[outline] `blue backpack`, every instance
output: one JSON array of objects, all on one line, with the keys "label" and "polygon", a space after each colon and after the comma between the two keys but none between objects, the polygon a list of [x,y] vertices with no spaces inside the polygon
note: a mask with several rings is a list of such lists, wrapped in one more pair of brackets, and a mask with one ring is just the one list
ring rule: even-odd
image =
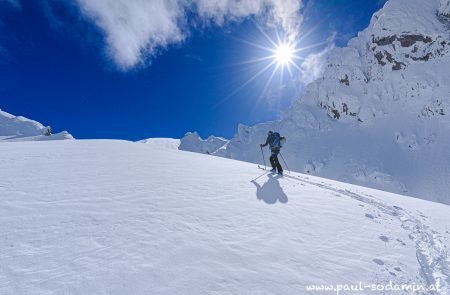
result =
[{"label": "blue backpack", "polygon": [[273,138],[271,146],[273,148],[281,148],[282,146],[282,138],[278,132],[274,132],[272,135]]}]

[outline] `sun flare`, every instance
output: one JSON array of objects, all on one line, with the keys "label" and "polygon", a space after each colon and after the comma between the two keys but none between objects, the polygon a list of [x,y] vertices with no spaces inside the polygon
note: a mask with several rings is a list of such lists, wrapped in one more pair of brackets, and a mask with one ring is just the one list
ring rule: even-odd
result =
[{"label": "sun flare", "polygon": [[[279,77],[280,84],[279,89],[283,88],[288,78],[297,92],[298,72],[302,72],[302,64],[305,60],[305,55],[310,50],[317,47],[324,46],[327,42],[322,42],[311,44],[306,47],[304,43],[306,37],[311,34],[314,30],[304,32],[300,38],[298,35],[280,34],[277,30],[272,34],[267,33],[263,28],[257,26],[265,40],[258,40],[258,42],[253,42],[246,39],[237,39],[259,50],[257,52],[259,56],[236,64],[236,65],[251,68],[255,70],[247,80],[229,94],[223,101],[227,100],[232,96],[258,79],[263,77],[267,80],[263,83],[265,84],[262,88],[260,99],[265,96],[266,93],[272,85],[272,81]],[[287,72],[288,76],[285,75]]]},{"label": "sun flare", "polygon": [[295,50],[295,49],[291,44],[287,43],[281,43],[276,46],[274,53],[274,57],[279,66],[286,66],[292,63],[294,58]]}]

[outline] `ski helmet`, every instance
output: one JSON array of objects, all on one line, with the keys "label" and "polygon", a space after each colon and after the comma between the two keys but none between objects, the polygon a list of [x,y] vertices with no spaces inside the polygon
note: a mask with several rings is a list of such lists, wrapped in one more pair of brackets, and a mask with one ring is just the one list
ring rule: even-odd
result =
[{"label": "ski helmet", "polygon": [[274,134],[272,133],[274,132],[270,130],[269,132],[268,130],[268,135]]}]

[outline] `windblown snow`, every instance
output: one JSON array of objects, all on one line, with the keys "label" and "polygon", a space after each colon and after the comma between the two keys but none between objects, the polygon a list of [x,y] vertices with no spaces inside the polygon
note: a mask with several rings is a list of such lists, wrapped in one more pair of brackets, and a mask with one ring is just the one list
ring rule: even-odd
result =
[{"label": "windblown snow", "polygon": [[68,132],[64,131],[60,133],[55,134],[51,134],[51,130],[49,126],[46,127],[37,121],[31,120],[21,116],[15,116],[4,111],[0,110],[0,142],[21,141],[36,141],[51,140],[74,139]]},{"label": "windblown snow", "polygon": [[138,142],[143,143],[158,148],[162,147],[170,149],[178,149],[180,145],[180,139],[166,138],[149,138],[144,140],[141,140]]},{"label": "windblown snow", "polygon": [[[374,284],[379,288],[388,284],[435,286],[436,290],[417,294],[450,294],[450,260],[448,252],[450,245],[450,206],[295,173],[278,178],[261,170],[254,164],[177,150],[170,146],[105,140],[38,142],[10,142],[0,145],[0,284],[0,294],[217,294],[336,294],[336,292],[306,291],[313,286],[348,284]],[[366,290],[360,294],[384,294]],[[385,294],[412,294],[405,291]]]},{"label": "windblown snow", "polygon": [[[268,130],[276,130],[287,137],[287,142],[282,152],[290,168],[306,173],[450,204],[450,4],[449,0],[389,0],[381,10],[374,15],[368,28],[363,31],[344,48],[337,48],[332,52],[323,76],[307,86],[304,95],[277,121],[264,123],[251,127],[240,125],[236,134],[224,147],[210,153],[215,155],[257,163],[262,163],[259,144],[265,141]],[[186,139],[194,146],[191,136]],[[180,148],[184,147],[182,138]]]}]

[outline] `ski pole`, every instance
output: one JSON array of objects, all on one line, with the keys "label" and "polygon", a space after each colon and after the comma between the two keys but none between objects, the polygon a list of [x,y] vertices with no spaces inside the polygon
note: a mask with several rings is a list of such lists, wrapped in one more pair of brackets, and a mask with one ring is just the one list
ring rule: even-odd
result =
[{"label": "ski pole", "polygon": [[289,172],[290,174],[291,172],[285,160],[284,161],[284,156],[283,158],[282,154],[280,150],[280,155],[285,165]]},{"label": "ski pole", "polygon": [[260,146],[261,150],[262,156],[264,164],[264,170],[267,171],[266,166],[264,154],[262,146],[261,148]]}]

